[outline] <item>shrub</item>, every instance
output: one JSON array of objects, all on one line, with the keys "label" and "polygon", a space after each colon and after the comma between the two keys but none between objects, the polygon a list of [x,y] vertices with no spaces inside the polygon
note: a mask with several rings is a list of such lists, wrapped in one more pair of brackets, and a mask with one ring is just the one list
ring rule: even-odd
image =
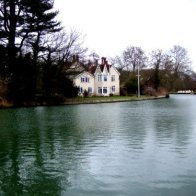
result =
[{"label": "shrub", "polygon": [[155,89],[151,87],[147,87],[144,91],[144,94],[147,95],[152,96],[156,96],[156,90]]},{"label": "shrub", "polygon": [[89,94],[87,90],[84,90],[83,96],[86,97],[88,97]]}]

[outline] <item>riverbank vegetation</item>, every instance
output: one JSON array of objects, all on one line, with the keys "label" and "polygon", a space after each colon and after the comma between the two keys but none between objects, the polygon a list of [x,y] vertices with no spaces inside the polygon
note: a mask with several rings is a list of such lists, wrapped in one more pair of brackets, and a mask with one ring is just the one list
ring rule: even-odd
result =
[{"label": "riverbank vegetation", "polygon": [[139,69],[141,91],[145,94],[154,94],[166,92],[175,92],[179,90],[189,90],[196,91],[196,73],[192,71],[191,64],[191,60],[189,59],[187,50],[179,45],[175,45],[173,48],[165,52],[160,49],[154,50],[148,55],[139,47],[134,47],[132,46],[125,49],[121,55],[114,58],[112,60],[119,68],[121,75],[121,86],[126,88],[125,93],[132,93],[137,90],[138,74],[138,67]]},{"label": "riverbank vegetation", "polygon": [[[91,55],[87,55],[87,48],[83,46],[84,40],[84,36],[80,33],[76,31],[65,31],[60,22],[55,19],[59,12],[53,10],[53,0],[18,1],[14,0],[12,1],[0,0],[0,100],[0,106],[8,107],[13,105],[15,106],[34,103],[38,105],[42,103],[53,104],[64,103],[64,100],[68,98],[77,97],[78,89],[69,78],[69,73],[66,71],[69,67],[74,55],[77,55],[80,61],[87,66],[91,66],[100,56],[95,53],[91,53]],[[164,95],[171,91],[188,89],[196,91],[196,75],[191,69],[191,64],[186,49],[180,46],[175,46],[169,51],[164,53],[161,49],[154,50],[148,56],[140,47],[130,46],[123,51],[121,55],[109,59],[118,69],[121,74],[120,79],[121,95],[125,96],[138,94],[138,73],[139,75],[141,95],[154,96]]]},{"label": "riverbank vegetation", "polygon": [[58,104],[59,105],[67,105],[86,104],[90,104],[105,103],[124,102],[137,101],[152,100],[165,98],[169,98],[169,95],[163,96],[154,96],[142,95],[139,97],[135,95],[131,96],[100,96],[84,97],[78,96],[70,98],[63,97],[60,101],[52,99],[51,100],[47,99],[45,99],[37,101],[26,101],[21,104],[22,105],[17,105],[12,102],[6,101],[0,102],[0,108],[6,108],[21,107],[42,106],[53,106]]}]

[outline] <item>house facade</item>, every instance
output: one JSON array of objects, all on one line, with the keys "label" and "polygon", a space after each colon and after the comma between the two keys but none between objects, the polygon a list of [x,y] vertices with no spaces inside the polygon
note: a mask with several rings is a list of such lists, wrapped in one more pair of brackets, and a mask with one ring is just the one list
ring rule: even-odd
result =
[{"label": "house facade", "polygon": [[94,95],[94,90],[95,92],[94,85],[95,87],[94,76],[92,74],[86,71],[85,71],[81,73],[74,78],[74,82],[75,86],[79,87],[79,90],[78,95],[81,96],[83,95],[85,91],[88,92],[89,95]]},{"label": "house facade", "polygon": [[89,66],[86,68],[80,73],[76,75],[73,79],[74,84],[79,88],[79,95],[83,95],[85,91],[90,95],[103,96],[108,96],[112,94],[115,95],[119,95],[120,93],[120,82],[119,78],[120,74],[116,68],[112,65],[108,64],[107,59],[102,57],[101,62],[101,64],[96,63],[98,64],[91,66]]}]

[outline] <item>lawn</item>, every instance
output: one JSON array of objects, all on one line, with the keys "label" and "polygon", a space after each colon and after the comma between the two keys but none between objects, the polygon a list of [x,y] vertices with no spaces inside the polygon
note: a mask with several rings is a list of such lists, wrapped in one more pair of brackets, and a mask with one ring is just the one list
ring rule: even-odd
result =
[{"label": "lawn", "polygon": [[106,96],[100,96],[84,97],[78,97],[70,99],[66,99],[65,103],[63,104],[72,104],[89,103],[100,103],[111,102],[115,102],[132,101],[147,100],[151,99],[164,98],[162,97],[146,96],[143,95],[139,97],[135,96],[108,96],[110,97]]}]

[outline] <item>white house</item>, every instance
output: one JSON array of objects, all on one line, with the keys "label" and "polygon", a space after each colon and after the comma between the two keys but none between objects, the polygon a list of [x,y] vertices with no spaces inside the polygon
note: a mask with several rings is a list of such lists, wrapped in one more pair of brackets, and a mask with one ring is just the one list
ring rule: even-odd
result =
[{"label": "white house", "polygon": [[120,74],[116,68],[112,65],[108,64],[106,58],[102,58],[101,64],[98,64],[94,73],[95,83],[95,89],[94,93],[95,95],[108,96],[111,94],[118,95],[120,94],[120,88],[119,90],[120,82],[119,78]]},{"label": "white house", "polygon": [[79,63],[75,63],[70,67],[74,69],[75,67],[81,71],[73,77],[73,81],[76,86],[79,87],[79,95],[83,95],[85,91],[87,91],[89,95],[105,96],[109,96],[111,94],[115,95],[119,95],[120,93],[120,82],[119,78],[120,74],[116,68],[112,65],[108,64],[106,58],[102,57],[101,62],[101,64],[96,63],[96,65],[84,66],[83,66],[78,62]]},{"label": "white house", "polygon": [[90,73],[86,71],[83,72],[75,76],[74,80],[74,84],[78,87],[79,87],[79,95],[83,95],[84,92],[87,91],[89,95],[93,95],[94,93],[95,88],[94,90],[94,88],[95,84],[94,86],[95,81],[94,80],[94,76]]}]

